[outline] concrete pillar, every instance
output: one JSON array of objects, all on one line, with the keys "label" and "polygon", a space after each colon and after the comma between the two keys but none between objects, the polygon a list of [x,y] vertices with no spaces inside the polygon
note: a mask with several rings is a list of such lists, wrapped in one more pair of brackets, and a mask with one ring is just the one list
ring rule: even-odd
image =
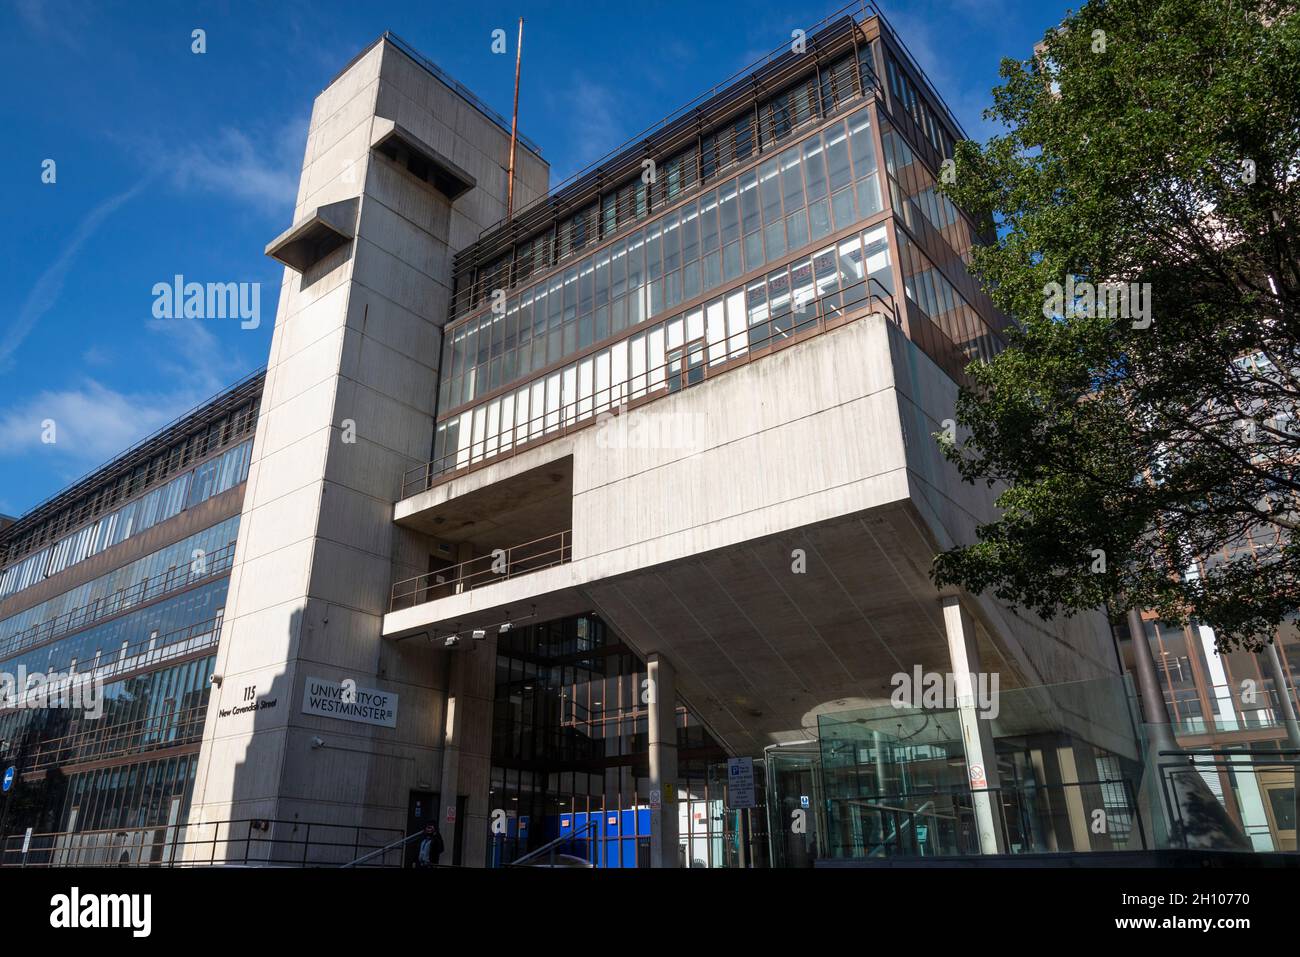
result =
[{"label": "concrete pillar", "polygon": [[1005,853],[1005,847],[1000,818],[1000,784],[991,729],[987,721],[980,718],[977,709],[978,702],[974,682],[980,668],[974,623],[957,596],[945,596],[942,600],[944,620],[965,753],[967,769],[981,854]]},{"label": "concrete pillar", "polygon": [[[1266,666],[1266,672],[1271,677],[1278,696],[1281,721],[1286,731],[1287,748],[1300,750],[1300,722],[1291,698],[1290,682],[1281,661],[1275,640],[1267,645],[1260,654]],[[1300,812],[1300,763],[1293,769],[1293,800],[1295,804],[1293,813]],[[1293,753],[1285,756],[1287,760],[1300,760],[1300,754]]]},{"label": "concrete pillar", "polygon": [[[463,831],[461,865],[482,867],[486,859],[487,832],[491,811],[489,797],[491,766],[491,737],[497,636],[492,634],[478,641],[463,635],[461,647],[453,651],[443,736],[440,825],[446,847],[441,863],[452,864],[457,831]],[[466,797],[466,805],[459,814],[455,810],[460,796]]]},{"label": "concrete pillar", "polygon": [[674,868],[679,866],[678,833],[678,809],[676,785],[678,775],[674,672],[670,663],[658,654],[652,654],[647,661],[649,772],[652,803],[657,795],[659,807],[651,811],[651,868]]},{"label": "concrete pillar", "polygon": [[460,742],[464,721],[460,706],[464,655],[458,655],[450,668],[451,680],[446,699],[445,714],[443,725],[443,751],[438,816],[438,824],[444,840],[444,850],[440,864],[451,864],[453,860],[456,832],[462,825],[455,813],[460,786],[459,775]]}]

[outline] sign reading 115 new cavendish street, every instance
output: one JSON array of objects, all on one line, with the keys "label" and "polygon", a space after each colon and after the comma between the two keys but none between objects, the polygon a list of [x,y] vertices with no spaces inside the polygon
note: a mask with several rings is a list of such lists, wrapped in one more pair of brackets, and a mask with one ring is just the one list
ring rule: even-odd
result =
[{"label": "sign reading 115 new cavendish street", "polygon": [[308,677],[305,685],[302,709],[304,713],[374,725],[395,728],[398,703],[398,695],[390,692],[357,686],[351,680],[341,683]]}]

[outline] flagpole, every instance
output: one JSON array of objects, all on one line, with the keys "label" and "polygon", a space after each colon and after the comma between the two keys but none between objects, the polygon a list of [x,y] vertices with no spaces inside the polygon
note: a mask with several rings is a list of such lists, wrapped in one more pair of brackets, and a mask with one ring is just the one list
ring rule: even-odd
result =
[{"label": "flagpole", "polygon": [[513,109],[509,157],[507,199],[507,221],[511,220],[513,213],[513,202],[517,137],[519,93],[523,31],[524,19],[519,17]]}]

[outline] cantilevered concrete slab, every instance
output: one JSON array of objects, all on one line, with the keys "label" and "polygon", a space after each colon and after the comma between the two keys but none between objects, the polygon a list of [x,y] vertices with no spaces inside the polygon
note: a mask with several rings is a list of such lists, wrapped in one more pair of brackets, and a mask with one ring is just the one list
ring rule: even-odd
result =
[{"label": "cantilevered concrete slab", "polygon": [[[961,484],[931,437],[951,415],[957,387],[883,315],[872,314],[629,413],[696,418],[690,448],[619,448],[599,423],[447,481],[397,504],[396,521],[409,526],[569,462],[572,468],[572,562],[387,614],[383,633],[394,638],[420,631],[486,626],[537,605],[539,618],[594,609],[642,655],[661,653],[673,660],[680,695],[728,748],[753,755],[769,744],[812,735],[817,713],[888,702],[891,676],[915,667],[945,673],[949,659],[939,594],[928,575],[936,551],[972,536],[975,523],[994,512],[990,492]],[[1092,615],[1050,624],[1013,613],[992,601],[965,596],[974,617],[984,669],[999,671],[1003,689],[1116,675],[1116,663],[1104,621]]]},{"label": "cantilevered concrete slab", "polygon": [[267,245],[264,253],[302,274],[330,253],[351,241],[355,233],[357,200],[345,200],[316,208]]}]

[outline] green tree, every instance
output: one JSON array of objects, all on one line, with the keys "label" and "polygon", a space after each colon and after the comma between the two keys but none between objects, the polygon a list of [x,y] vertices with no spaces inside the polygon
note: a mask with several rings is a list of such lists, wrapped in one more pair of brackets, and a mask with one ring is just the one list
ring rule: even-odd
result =
[{"label": "green tree", "polygon": [[[988,117],[1006,129],[983,145],[961,142],[949,194],[999,238],[974,252],[972,269],[999,307],[1020,322],[1007,348],[988,364],[973,363],[956,411],[963,438],[944,447],[965,480],[999,486],[1000,518],[979,528],[977,541],[937,556],[935,581],[985,591],[1048,616],[1099,607],[1151,607],[1172,622],[1193,619],[1213,626],[1221,648],[1257,649],[1300,604],[1300,514],[1300,326],[1296,319],[1300,284],[1300,26],[1293,4],[1239,0],[1094,0],[1066,18],[1025,62],[1006,60]],[[1196,558],[1226,549],[1234,556],[1193,575]],[[1102,290],[1091,304],[1084,281]]]}]

